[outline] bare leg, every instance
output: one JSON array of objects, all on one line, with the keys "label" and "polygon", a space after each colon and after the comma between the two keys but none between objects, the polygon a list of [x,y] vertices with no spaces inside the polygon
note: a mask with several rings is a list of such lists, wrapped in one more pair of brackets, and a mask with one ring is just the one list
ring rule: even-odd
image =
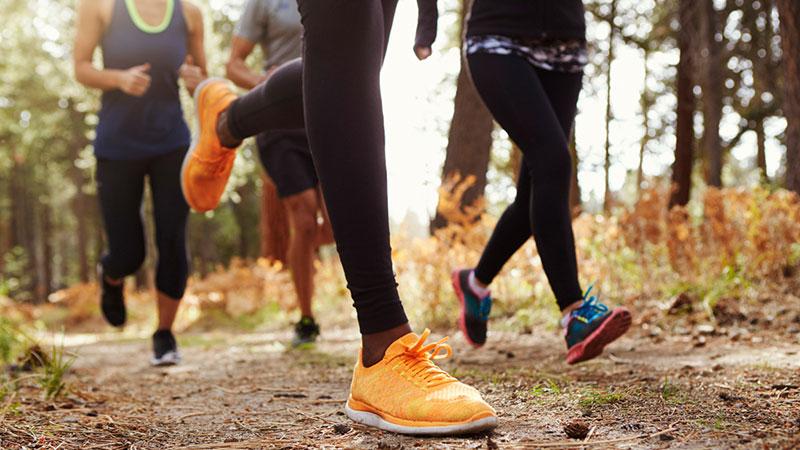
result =
[{"label": "bare leg", "polygon": [[287,258],[291,271],[299,308],[303,317],[313,317],[312,306],[312,299],[314,291],[314,256],[317,246],[317,235],[318,231],[317,214],[319,207],[316,189],[310,189],[284,199],[286,205],[291,229],[291,234]]},{"label": "bare leg", "polygon": [[180,304],[180,300],[172,298],[157,290],[158,323],[157,330],[171,330],[177,314]]}]

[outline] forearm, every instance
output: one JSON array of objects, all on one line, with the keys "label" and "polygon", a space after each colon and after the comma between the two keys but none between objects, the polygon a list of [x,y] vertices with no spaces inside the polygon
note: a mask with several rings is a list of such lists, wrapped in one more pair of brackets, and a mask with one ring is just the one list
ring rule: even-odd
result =
[{"label": "forearm", "polygon": [[251,90],[266,79],[265,75],[256,73],[249,68],[242,60],[234,60],[229,62],[226,68],[226,76],[236,85],[244,89]]},{"label": "forearm", "polygon": [[123,72],[119,70],[109,69],[97,69],[89,62],[81,62],[75,64],[75,76],[77,81],[87,87],[99,89],[105,91],[119,89]]}]

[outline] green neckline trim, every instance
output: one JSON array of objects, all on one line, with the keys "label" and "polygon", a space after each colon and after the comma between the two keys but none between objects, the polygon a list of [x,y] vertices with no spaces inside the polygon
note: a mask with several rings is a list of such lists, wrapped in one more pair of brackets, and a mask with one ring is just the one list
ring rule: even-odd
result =
[{"label": "green neckline trim", "polygon": [[175,0],[167,0],[166,12],[162,21],[159,25],[153,26],[145,22],[139,14],[135,4],[135,0],[125,0],[126,7],[131,18],[135,25],[142,31],[146,33],[155,34],[162,32],[166,29],[171,21],[173,14]]}]

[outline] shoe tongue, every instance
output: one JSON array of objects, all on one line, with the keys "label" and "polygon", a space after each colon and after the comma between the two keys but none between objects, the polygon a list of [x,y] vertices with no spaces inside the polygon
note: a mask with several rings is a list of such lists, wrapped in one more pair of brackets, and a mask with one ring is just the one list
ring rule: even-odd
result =
[{"label": "shoe tongue", "polygon": [[386,351],[385,357],[391,357],[405,352],[407,348],[412,346],[419,341],[419,336],[412,332],[411,332],[401,337],[391,344]]}]

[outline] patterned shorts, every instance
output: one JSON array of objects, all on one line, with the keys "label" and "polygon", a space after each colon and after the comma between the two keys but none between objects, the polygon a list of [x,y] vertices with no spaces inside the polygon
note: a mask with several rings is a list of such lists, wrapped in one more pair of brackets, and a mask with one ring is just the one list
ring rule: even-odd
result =
[{"label": "patterned shorts", "polygon": [[588,54],[585,40],[541,40],[523,39],[497,35],[468,36],[465,46],[467,55],[479,53],[485,53],[503,55],[514,55],[524,58],[534,67],[550,71],[570,73],[581,73],[588,62]]}]

